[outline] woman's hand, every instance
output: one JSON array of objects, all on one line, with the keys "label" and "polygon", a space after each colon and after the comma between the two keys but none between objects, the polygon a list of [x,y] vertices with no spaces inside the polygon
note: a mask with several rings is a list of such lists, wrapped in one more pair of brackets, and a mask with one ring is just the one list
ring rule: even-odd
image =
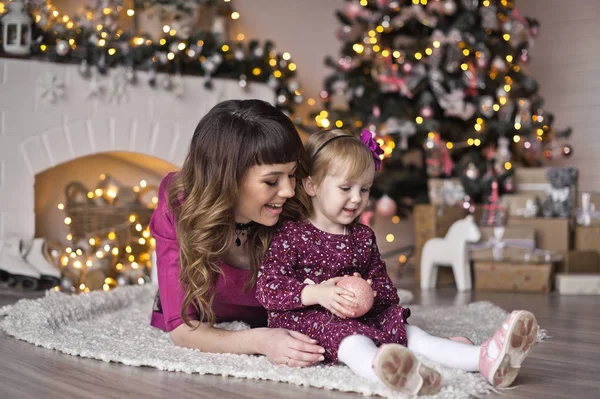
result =
[{"label": "woman's hand", "polygon": [[260,352],[265,355],[271,363],[278,365],[286,365],[292,367],[304,367],[312,365],[323,360],[324,349],[316,343],[317,341],[299,332],[282,329],[261,328],[257,330],[263,335],[259,337],[259,341],[262,346]]},{"label": "woman's hand", "polygon": [[354,316],[354,310],[358,305],[352,299],[355,295],[352,291],[336,285],[343,277],[336,277],[325,281],[317,285],[309,285],[304,288],[302,292],[302,303],[306,306],[317,304],[322,306],[338,317],[343,318]]}]

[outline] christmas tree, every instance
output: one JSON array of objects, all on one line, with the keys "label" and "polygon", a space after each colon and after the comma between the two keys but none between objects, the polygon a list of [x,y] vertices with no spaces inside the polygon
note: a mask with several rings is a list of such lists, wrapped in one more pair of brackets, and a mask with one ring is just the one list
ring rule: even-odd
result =
[{"label": "christmas tree", "polygon": [[514,0],[348,0],[343,10],[336,12],[342,27],[337,32],[342,44],[339,56],[326,58],[326,64],[335,70],[325,80],[321,98],[325,109],[314,117],[320,128],[339,127],[356,131],[367,129],[377,134],[385,151],[384,169],[375,181],[374,197],[388,195],[396,201],[400,215],[414,203],[427,201],[427,180],[433,178],[458,177],[471,201],[487,201],[494,190],[494,197],[513,189],[511,178],[515,168],[541,165],[544,160],[572,154],[572,149],[566,142],[571,129],[559,131],[553,127],[553,115],[544,109],[536,81],[526,73],[530,49],[539,27],[538,21],[520,15]]}]

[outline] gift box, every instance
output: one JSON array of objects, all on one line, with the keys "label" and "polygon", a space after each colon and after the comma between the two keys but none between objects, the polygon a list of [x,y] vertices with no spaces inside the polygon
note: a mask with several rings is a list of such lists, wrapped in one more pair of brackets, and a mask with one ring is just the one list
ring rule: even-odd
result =
[{"label": "gift box", "polygon": [[555,266],[553,262],[541,263],[495,262],[497,261],[476,261],[474,264],[474,285],[475,291],[503,291],[526,292],[535,292],[548,293],[551,289],[553,271]]},{"label": "gift box", "polygon": [[595,249],[590,250],[574,250],[568,251],[565,255],[564,261],[561,266],[558,272],[571,274],[580,273],[596,273],[600,275],[600,252]]},{"label": "gift box", "polygon": [[431,178],[427,180],[429,197],[431,204],[444,206],[451,205],[461,204],[465,196],[465,192],[462,184],[458,178],[445,179]]},{"label": "gift box", "polygon": [[480,227],[481,237],[481,242],[470,246],[470,259],[473,261],[485,261],[500,260],[522,262],[530,259],[532,251],[536,249],[535,240],[535,229],[527,227]]},{"label": "gift box", "polygon": [[600,295],[600,274],[556,274],[556,290],[562,295]]},{"label": "gift box", "polygon": [[541,198],[537,195],[532,193],[526,194],[506,194],[502,196],[500,203],[507,211],[509,216],[535,217],[539,215],[541,201],[545,196]]},{"label": "gift box", "polygon": [[575,249],[580,250],[596,250],[600,249],[600,226],[581,226],[577,225],[575,229]]},{"label": "gift box", "polygon": [[542,201],[546,198],[546,193],[551,187],[546,174],[548,168],[543,167],[533,168],[520,167],[515,169],[514,179],[516,192],[522,195],[525,195],[537,197]]},{"label": "gift box", "polygon": [[537,248],[551,251],[564,253],[572,248],[572,235],[574,220],[570,218],[528,218],[513,216],[508,219],[507,224],[508,227],[531,228],[535,229],[535,240]]},{"label": "gift box", "polygon": [[[462,219],[468,215],[468,211],[459,205],[443,207],[443,212],[439,212],[441,206],[429,204],[418,204],[414,206],[413,216],[415,243],[415,274],[417,286],[420,286],[420,265],[422,249],[426,242],[432,238],[439,237],[444,237],[452,224],[458,220]],[[451,268],[439,268],[438,274],[437,287],[441,286],[454,285],[454,280]]]}]

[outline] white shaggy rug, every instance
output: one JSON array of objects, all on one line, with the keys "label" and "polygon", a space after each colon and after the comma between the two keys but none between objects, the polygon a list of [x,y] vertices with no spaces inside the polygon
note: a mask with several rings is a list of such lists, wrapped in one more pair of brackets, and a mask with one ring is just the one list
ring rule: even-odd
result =
[{"label": "white shaggy rug", "polygon": [[[272,365],[264,356],[202,353],[198,351],[176,347],[171,343],[168,334],[148,325],[156,287],[150,285],[119,288],[110,292],[93,292],[79,297],[48,291],[46,297],[34,300],[21,300],[15,304],[0,309],[0,329],[17,338],[43,347],[78,356],[122,363],[127,365],[154,367],[163,370],[269,380],[333,390],[361,393],[365,395],[377,395],[388,398],[402,398],[407,396],[390,390],[384,386],[356,377],[346,366],[317,366],[300,369]],[[440,307],[424,306],[411,306],[412,315],[408,321],[438,336],[466,335],[478,344],[493,333],[506,317],[505,311],[488,302],[478,302],[465,306]],[[440,371],[443,378],[443,388],[436,398],[467,398],[495,391],[479,374],[447,369],[428,363]],[[243,323],[228,323],[221,328],[237,330],[247,328]],[[403,290],[400,294],[404,304],[413,296]]]}]

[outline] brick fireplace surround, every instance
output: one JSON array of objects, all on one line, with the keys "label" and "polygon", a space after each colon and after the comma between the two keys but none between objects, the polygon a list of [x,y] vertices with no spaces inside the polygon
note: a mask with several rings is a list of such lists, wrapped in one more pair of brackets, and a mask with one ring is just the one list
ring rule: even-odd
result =
[{"label": "brick fireplace surround", "polygon": [[[202,77],[184,77],[185,92],[183,98],[177,98],[173,93],[160,88],[153,89],[147,84],[148,75],[142,72],[137,73],[138,85],[127,87],[127,97],[119,102],[112,101],[107,92],[115,70],[111,70],[108,77],[100,76],[100,82],[107,86],[103,96],[90,96],[90,81],[82,78],[78,72],[78,66],[26,60],[0,59],[0,243],[7,236],[33,237],[35,228],[34,199],[34,181],[37,174],[62,163],[81,157],[105,152],[122,151],[141,153],[167,161],[181,167],[193,131],[201,116],[217,103],[229,99],[257,98],[272,102],[274,98],[272,90],[264,84],[250,84],[247,90],[242,90],[236,80],[214,80],[213,91],[205,90]],[[65,86],[64,97],[52,103],[43,99],[44,84],[53,75]]]}]

